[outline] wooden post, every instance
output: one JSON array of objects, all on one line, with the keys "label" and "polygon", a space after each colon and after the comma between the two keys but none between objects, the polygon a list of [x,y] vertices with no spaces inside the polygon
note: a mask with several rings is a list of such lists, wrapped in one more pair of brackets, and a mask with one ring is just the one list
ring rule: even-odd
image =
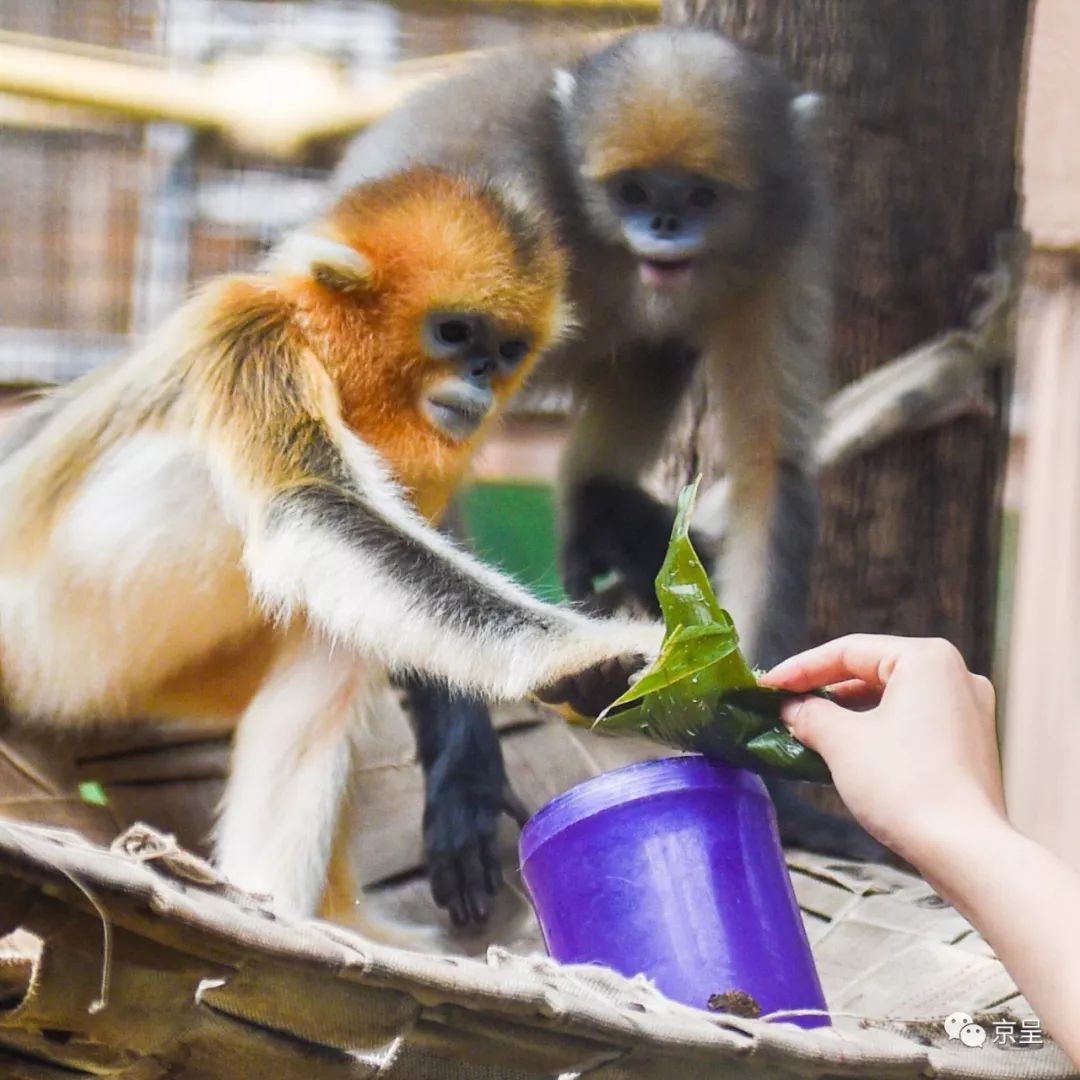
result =
[{"label": "wooden post", "polygon": [[[837,387],[962,321],[974,276],[990,264],[994,235],[1014,222],[1014,145],[1027,14],[1027,0],[981,0],[977,5],[929,0],[664,0],[665,21],[710,27],[778,58],[795,82],[824,94],[827,107],[827,146],[839,211],[838,302],[833,370]],[[961,419],[935,431],[898,439],[823,477],[823,539],[811,619],[815,639],[856,630],[946,636],[957,644],[975,668],[987,671],[992,654],[1000,485],[1005,450],[1004,394],[994,386],[994,416]],[[709,462],[707,418],[699,410],[693,460]]]},{"label": "wooden post", "polygon": [[1010,814],[1017,825],[1080,869],[1080,590],[1080,186],[1080,127],[1076,124],[1075,103],[1080,93],[1080,7],[1075,0],[1039,0],[1033,27],[1024,131],[1024,224],[1031,234],[1033,250],[1021,311],[1019,348],[1024,456],[1018,469],[1020,526],[1005,728],[1006,779]]}]

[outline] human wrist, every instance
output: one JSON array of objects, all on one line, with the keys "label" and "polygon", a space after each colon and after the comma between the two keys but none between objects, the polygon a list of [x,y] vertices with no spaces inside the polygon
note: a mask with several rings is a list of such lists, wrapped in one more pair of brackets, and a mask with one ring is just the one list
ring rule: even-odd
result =
[{"label": "human wrist", "polygon": [[942,816],[934,828],[923,828],[898,845],[898,853],[914,866],[927,881],[949,902],[962,909],[968,906],[970,894],[982,886],[985,875],[995,865],[1001,865],[1010,850],[1024,839],[1001,813],[988,807],[964,815]]}]

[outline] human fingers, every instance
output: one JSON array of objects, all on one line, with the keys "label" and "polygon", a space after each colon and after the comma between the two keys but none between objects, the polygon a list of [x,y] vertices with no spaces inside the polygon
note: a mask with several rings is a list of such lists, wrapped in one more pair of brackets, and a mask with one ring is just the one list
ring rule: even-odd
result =
[{"label": "human fingers", "polygon": [[850,679],[842,682],[829,685],[825,689],[832,700],[848,709],[864,710],[875,707],[880,703],[882,692],[880,688],[869,684],[860,679]]},{"label": "human fingers", "polygon": [[839,638],[797,655],[776,666],[762,678],[764,684],[799,692],[856,679],[883,690],[901,659],[919,660],[934,667],[946,663],[963,667],[963,661],[956,649],[944,640],[882,635],[854,634]]},{"label": "human fingers", "polygon": [[996,691],[989,679],[980,675],[972,675],[972,686],[976,699],[981,707],[993,716],[996,709]]}]

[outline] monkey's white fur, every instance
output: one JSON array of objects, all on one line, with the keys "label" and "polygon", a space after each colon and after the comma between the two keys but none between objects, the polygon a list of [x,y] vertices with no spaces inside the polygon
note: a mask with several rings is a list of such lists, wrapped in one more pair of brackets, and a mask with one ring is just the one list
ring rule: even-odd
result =
[{"label": "monkey's white fur", "polygon": [[[384,694],[389,669],[420,669],[492,698],[518,698],[615,657],[655,654],[663,630],[657,625],[594,619],[542,603],[444,538],[406,501],[379,454],[345,425],[327,372],[301,354],[262,366],[246,428],[222,410],[203,363],[230,364],[212,349],[241,348],[227,318],[246,328],[255,316],[237,308],[226,285],[197,296],[142,350],[27,412],[0,455],[0,680],[5,710],[17,721],[53,728],[151,718],[239,724],[234,757],[216,837],[219,866],[236,885],[271,895],[278,910],[314,915],[325,887],[332,848],[339,842],[356,729],[371,701]],[[294,454],[290,472],[259,476],[260,461],[300,432],[312,438],[306,458]],[[308,238],[282,257],[322,265],[328,250]],[[276,380],[291,379],[293,393],[261,405]],[[206,344],[205,326],[229,344]],[[361,269],[334,251],[337,268]],[[255,657],[246,676],[242,658]],[[244,692],[240,709],[228,704]]]},{"label": "monkey's white fur", "polygon": [[[90,471],[32,562],[13,558],[11,528],[0,530],[0,648],[9,709],[30,719],[135,717],[178,657],[200,656],[251,631],[266,610],[299,630],[241,720],[219,831],[218,857],[225,875],[243,887],[271,894],[280,909],[304,915],[316,911],[352,753],[349,717],[363,714],[365,695],[382,691],[388,667],[422,667],[484,694],[511,699],[616,654],[653,651],[659,644],[659,628],[635,624],[600,624],[566,610],[558,628],[463,626],[453,635],[445,630],[452,612],[438,612],[411,593],[408,578],[391,573],[329,529],[290,510],[286,525],[266,535],[235,478],[177,433],[141,433],[115,444]],[[494,595],[550,621],[550,609],[442,539],[402,502],[372,452],[353,436],[341,434],[357,485],[404,534],[412,535]],[[18,501],[17,458],[0,466],[0,491]]]}]

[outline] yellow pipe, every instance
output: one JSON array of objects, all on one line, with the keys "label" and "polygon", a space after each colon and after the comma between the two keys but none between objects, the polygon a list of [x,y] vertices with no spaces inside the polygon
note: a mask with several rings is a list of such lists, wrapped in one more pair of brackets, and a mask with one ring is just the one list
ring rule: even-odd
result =
[{"label": "yellow pipe", "polygon": [[[131,121],[172,121],[198,129],[218,132],[245,150],[285,159],[293,158],[312,140],[350,134],[382,117],[419,86],[442,77],[493,50],[466,51],[399,63],[390,77],[360,89],[348,85],[333,62],[304,52],[273,52],[250,56],[228,56],[196,71],[181,71],[147,62],[146,56],[96,48],[42,47],[49,39],[0,32],[0,92]],[[600,41],[619,31],[588,31],[583,33]],[[581,0],[526,0],[531,3],[570,5]],[[610,0],[584,0],[594,4],[607,4]]]},{"label": "yellow pipe", "polygon": [[[441,5],[449,7],[495,8],[536,8],[549,11],[577,11],[608,12],[616,15],[619,11],[632,12],[647,12],[658,16],[661,9],[661,0],[440,0]],[[402,0],[401,7],[418,7],[414,0]]]},{"label": "yellow pipe", "polygon": [[225,59],[195,74],[91,55],[58,51],[0,40],[0,92],[113,114],[133,121],[174,121],[200,129],[218,131],[247,149],[285,158],[293,157],[311,139],[355,131],[388,112],[415,88],[467,62],[473,54],[463,53],[405,65],[384,83],[372,85],[360,92],[348,86],[331,63],[301,53]]},{"label": "yellow pipe", "polygon": [[123,123],[110,115],[94,111],[29,99],[19,96],[0,93],[0,129],[18,129],[32,131],[93,131],[97,132],[123,129]]}]

